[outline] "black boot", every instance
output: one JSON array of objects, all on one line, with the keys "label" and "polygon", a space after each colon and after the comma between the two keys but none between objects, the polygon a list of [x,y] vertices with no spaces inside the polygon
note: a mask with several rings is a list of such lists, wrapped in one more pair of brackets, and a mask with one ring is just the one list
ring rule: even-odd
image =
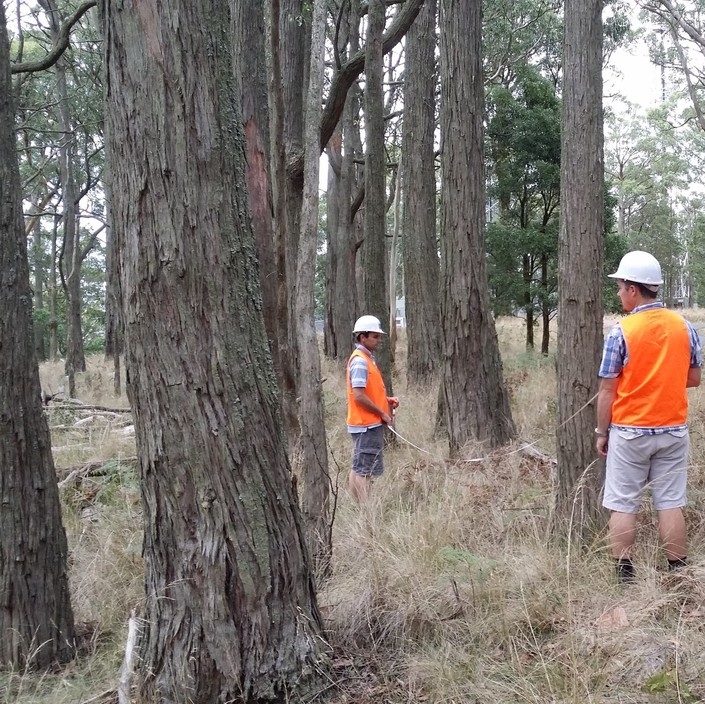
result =
[{"label": "black boot", "polygon": [[615,560],[616,571],[618,580],[620,584],[631,584],[635,582],[635,571],[631,559],[627,558],[621,558]]}]

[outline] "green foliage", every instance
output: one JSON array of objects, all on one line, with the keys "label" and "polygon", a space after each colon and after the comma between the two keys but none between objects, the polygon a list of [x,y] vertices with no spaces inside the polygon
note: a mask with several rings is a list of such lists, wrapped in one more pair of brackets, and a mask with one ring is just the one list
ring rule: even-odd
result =
[{"label": "green foliage", "polygon": [[438,557],[445,563],[451,566],[463,566],[471,569],[474,577],[481,582],[485,580],[491,573],[498,563],[497,561],[479,556],[469,551],[456,548],[449,546],[444,546],[438,550]]},{"label": "green foliage", "polygon": [[491,177],[488,194],[498,202],[499,217],[488,225],[487,246],[489,257],[489,277],[494,313],[499,314],[513,313],[518,307],[533,312],[555,310],[557,282],[558,215],[560,176],[560,105],[553,83],[540,75],[535,67],[524,65],[516,68],[517,80],[511,89],[499,86],[493,87],[489,94],[488,152],[491,162]]},{"label": "green foliage", "polygon": [[672,692],[677,693],[678,701],[687,704],[694,702],[699,701],[699,697],[693,694],[687,684],[679,680],[677,673],[670,670],[663,670],[648,678],[642,687],[643,691],[649,693],[661,693]]}]

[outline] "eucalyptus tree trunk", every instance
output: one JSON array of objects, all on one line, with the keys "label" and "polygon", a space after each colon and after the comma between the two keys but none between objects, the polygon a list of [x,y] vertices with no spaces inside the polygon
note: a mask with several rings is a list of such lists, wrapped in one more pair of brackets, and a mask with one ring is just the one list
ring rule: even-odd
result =
[{"label": "eucalyptus tree trunk", "polygon": [[[44,256],[44,244],[40,218],[36,218],[32,227],[32,248],[34,264],[33,297],[34,312],[44,310],[45,267]],[[46,325],[38,322],[35,314],[34,321],[35,353],[38,361],[43,361],[47,358],[46,337]]]},{"label": "eucalyptus tree trunk", "polygon": [[255,243],[248,216],[244,179],[245,148],[233,54],[228,0],[154,2],[149,6],[130,0],[106,3],[106,129],[113,221],[120,257],[128,387],[135,420],[145,526],[145,593],[138,702],[240,702],[247,704],[303,699],[321,653],[321,624],[299,512],[292,488],[273,370],[263,318]]},{"label": "eucalyptus tree trunk", "polygon": [[542,330],[541,353],[547,356],[549,352],[550,332],[550,308],[548,298],[549,291],[548,282],[548,254],[541,254],[541,285],[543,293],[541,310],[542,314]]},{"label": "eucalyptus tree trunk", "polygon": [[534,308],[533,299],[531,291],[531,285],[533,277],[533,259],[530,254],[522,254],[522,278],[524,286],[523,298],[525,315],[525,346],[527,351],[533,351],[534,347]]},{"label": "eucalyptus tree trunk", "polygon": [[43,411],[32,321],[30,280],[15,139],[13,91],[10,74],[10,59],[4,5],[0,4],[0,494],[2,505],[0,512],[0,665],[22,671],[34,668],[43,668],[72,659],[74,652],[74,626],[67,576],[67,542],[61,519],[59,497],[48,426]]},{"label": "eucalyptus tree trunk", "polygon": [[[63,274],[62,281],[67,301],[66,325],[67,329],[65,371],[69,385],[68,393],[72,397],[76,396],[75,373],[85,371],[86,367],[82,330],[81,309],[81,253],[78,222],[77,191],[74,169],[74,133],[68,94],[66,57],[62,56],[55,64],[56,86],[60,125],[60,129],[63,135],[59,149],[59,167],[62,192],[63,216],[63,249],[61,259],[63,266]],[[58,45],[61,29],[61,16],[54,0],[40,0],[40,4],[47,11],[53,42]]]},{"label": "eucalyptus tree trunk", "polygon": [[291,234],[288,222],[289,182],[287,170],[287,114],[292,107],[285,102],[291,96],[285,89],[284,67],[287,67],[287,80],[289,80],[289,57],[286,51],[291,42],[290,34],[297,30],[289,26],[292,21],[287,0],[283,9],[280,0],[272,0],[269,21],[270,56],[271,63],[270,122],[272,161],[272,188],[274,205],[275,263],[277,274],[277,291],[276,322],[280,388],[285,426],[291,446],[295,443],[300,430],[297,405],[296,359],[290,288],[295,271],[295,250],[290,246]]},{"label": "eucalyptus tree trunk", "polygon": [[[356,262],[359,246],[352,208],[353,193],[358,189],[356,158],[360,156],[356,147],[359,143],[359,89],[354,85],[348,93],[340,123],[329,141],[326,149],[329,160],[329,169],[327,199],[327,245],[325,344],[326,355],[341,362],[347,359],[350,353],[353,326],[359,312],[356,276]],[[359,3],[355,1],[346,5],[342,12],[339,33],[339,52],[343,60],[359,51]]]},{"label": "eucalyptus tree trunk", "polygon": [[406,54],[402,156],[404,164],[402,172],[403,220],[402,255],[403,259],[408,353],[407,360],[407,376],[409,383],[424,385],[430,382],[438,369],[440,353],[440,308],[439,265],[436,232],[436,183],[434,163],[435,97],[436,80],[435,57],[436,0],[426,0],[419,15],[409,31],[406,42]]},{"label": "eucalyptus tree trunk", "polygon": [[49,359],[54,362],[58,360],[58,325],[57,302],[58,286],[56,261],[57,257],[58,226],[61,218],[55,214],[52,225],[50,252],[49,292]]},{"label": "eucalyptus tree trunk", "polygon": [[496,332],[490,309],[485,257],[485,189],[483,147],[484,90],[481,51],[481,0],[441,0],[441,83],[442,187],[443,289],[442,312],[444,368],[443,381],[446,406],[445,422],[448,430],[451,453],[457,453],[469,440],[484,441],[492,448],[506,443],[516,435],[504,382]]},{"label": "eucalyptus tree trunk", "polygon": [[314,0],[311,27],[311,51],[308,89],[306,99],[304,142],[305,147],[303,201],[297,263],[295,306],[299,345],[299,379],[304,380],[300,387],[299,417],[301,428],[298,474],[303,478],[302,512],[307,540],[317,574],[323,576],[329,573],[332,550],[331,529],[329,522],[330,481],[328,462],[320,358],[314,318],[315,304],[315,269],[318,244],[319,204],[319,168],[320,156],[319,129],[322,105],[326,19],[326,0]]},{"label": "eucalyptus tree trunk", "polygon": [[[105,358],[113,360],[113,391],[116,396],[120,396],[122,391],[121,376],[121,356],[123,352],[123,319],[121,313],[121,304],[119,262],[119,254],[116,250],[115,236],[112,227],[108,226],[106,233],[106,295],[105,316],[106,320],[105,341]],[[110,223],[110,210],[109,205],[106,209],[106,216]]]},{"label": "eucalyptus tree trunk", "polygon": [[597,390],[602,338],[603,305],[602,300],[603,236],[604,232],[603,182],[604,178],[602,112],[602,3],[598,0],[567,0],[565,12],[563,113],[562,117],[561,194],[559,256],[558,384],[557,449],[558,469],[555,489],[556,529],[563,536],[570,527],[573,537],[587,541],[595,528],[603,526],[599,497],[605,465],[596,459],[594,447],[595,404],[590,402]]},{"label": "eucalyptus tree trunk", "polygon": [[[383,56],[382,39],[384,30],[386,4],[385,0],[369,0],[368,7],[365,70],[365,228],[362,265],[364,280],[363,313],[374,315],[384,324],[389,320],[389,308],[385,267],[387,258],[386,235],[386,189],[385,182],[386,162],[384,138],[385,134],[383,81]],[[392,374],[390,349],[388,344],[383,344],[376,353],[376,360],[384,379],[388,394],[392,393]]]},{"label": "eucalyptus tree trunk", "polygon": [[241,94],[243,127],[246,146],[245,179],[247,184],[249,209],[257,247],[262,294],[264,319],[279,385],[283,387],[278,339],[277,313],[278,297],[271,175],[270,170],[271,151],[267,78],[265,4],[260,0],[245,0],[232,3],[233,11],[236,64],[240,71],[236,77]]}]

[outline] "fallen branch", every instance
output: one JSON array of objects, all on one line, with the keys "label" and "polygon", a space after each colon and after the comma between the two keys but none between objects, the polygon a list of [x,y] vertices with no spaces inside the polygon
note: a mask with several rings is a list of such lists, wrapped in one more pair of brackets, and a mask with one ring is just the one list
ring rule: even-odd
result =
[{"label": "fallen branch", "polygon": [[115,701],[116,690],[112,689],[113,690],[107,690],[95,696],[81,702],[81,704],[109,704]]},{"label": "fallen branch", "polygon": [[118,696],[118,704],[131,704],[131,685],[134,668],[133,663],[135,655],[135,647],[139,631],[136,616],[136,610],[133,608],[128,623],[128,632],[123,663],[119,675],[119,680],[117,692]]},{"label": "fallen branch", "polygon": [[85,404],[77,400],[72,399],[68,400],[65,400],[60,403],[52,404],[47,408],[54,409],[89,410],[100,411],[118,414],[132,413],[131,408],[115,408],[97,405],[93,405]]},{"label": "fallen branch", "polygon": [[116,460],[112,459],[95,461],[64,468],[57,468],[57,473],[62,473],[66,472],[67,476],[57,484],[60,490],[78,477],[102,476],[96,472],[110,462],[113,461],[123,464],[135,465],[137,462],[137,457],[128,457]]}]

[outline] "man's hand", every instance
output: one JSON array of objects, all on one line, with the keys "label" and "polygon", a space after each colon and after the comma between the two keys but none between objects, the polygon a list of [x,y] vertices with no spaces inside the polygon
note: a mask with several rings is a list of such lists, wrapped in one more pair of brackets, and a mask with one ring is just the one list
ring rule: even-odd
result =
[{"label": "man's hand", "polygon": [[601,436],[596,438],[596,449],[598,454],[603,457],[607,457],[608,447],[608,437],[603,437]]},{"label": "man's hand", "polygon": [[396,397],[387,397],[387,401],[389,405],[392,409],[396,409],[399,405],[399,399]]}]

